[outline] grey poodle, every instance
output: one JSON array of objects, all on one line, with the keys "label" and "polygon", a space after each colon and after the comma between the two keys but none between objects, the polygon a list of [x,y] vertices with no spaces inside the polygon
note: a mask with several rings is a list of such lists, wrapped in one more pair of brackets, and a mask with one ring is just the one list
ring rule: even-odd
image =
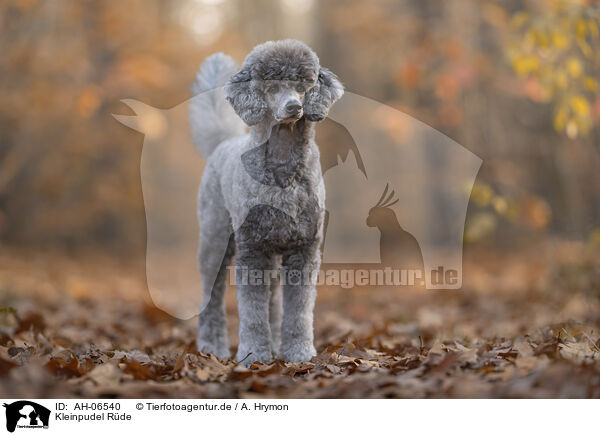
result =
[{"label": "grey poodle", "polygon": [[[199,265],[203,281],[203,309],[200,315],[197,349],[221,357],[229,357],[224,300],[228,265],[235,254],[237,295],[240,321],[237,360],[246,365],[255,361],[268,362],[275,356],[288,361],[308,360],[316,354],[313,342],[313,309],[316,296],[315,279],[319,269],[325,205],[325,193],[318,148],[314,140],[316,123],[327,117],[330,106],[343,95],[343,88],[337,77],[321,65],[315,53],[303,43],[295,40],[268,41],[255,47],[244,61],[239,72],[232,58],[220,53],[206,59],[192,89],[197,96],[190,103],[191,130],[195,145],[207,160],[198,195],[198,214],[200,225]],[[245,133],[245,124],[251,127],[249,133]]]}]

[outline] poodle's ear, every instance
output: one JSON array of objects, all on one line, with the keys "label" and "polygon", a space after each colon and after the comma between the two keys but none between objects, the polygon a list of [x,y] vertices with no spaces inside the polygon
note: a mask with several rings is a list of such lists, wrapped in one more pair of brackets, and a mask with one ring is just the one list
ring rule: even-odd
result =
[{"label": "poodle's ear", "polygon": [[326,68],[321,66],[316,85],[311,89],[307,93],[304,100],[304,112],[307,119],[311,121],[321,121],[327,117],[330,107],[343,95],[344,91],[343,86],[335,74]]},{"label": "poodle's ear", "polygon": [[250,69],[244,68],[231,77],[225,86],[226,99],[231,105],[239,117],[249,126],[254,125],[260,122],[267,112],[267,105],[264,99],[261,84],[252,80]]}]

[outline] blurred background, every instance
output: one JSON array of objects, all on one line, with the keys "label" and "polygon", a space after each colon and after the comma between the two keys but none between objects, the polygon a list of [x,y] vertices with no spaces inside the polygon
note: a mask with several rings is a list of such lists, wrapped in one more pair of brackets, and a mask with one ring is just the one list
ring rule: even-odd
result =
[{"label": "blurred background", "polygon": [[146,231],[138,165],[144,136],[121,126],[110,113],[132,114],[119,100],[132,97],[159,108],[171,108],[190,97],[189,89],[201,61],[208,55],[221,50],[240,61],[254,45],[269,39],[299,38],[315,49],[323,64],[338,73],[349,91],[383,102],[429,124],[481,157],[484,161],[472,197],[465,237],[467,244],[484,243],[497,248],[530,238],[558,236],[579,240],[600,239],[600,168],[599,4],[591,0],[510,0],[502,1],[464,0],[441,2],[432,0],[376,1],[211,0],[102,2],[7,0],[0,5],[1,34],[0,177],[0,239],[3,245],[31,249],[42,247],[72,251],[93,249],[116,253],[144,255]]},{"label": "blurred background", "polygon": [[[221,50],[240,62],[253,46],[268,39],[298,38],[316,50],[323,64],[338,74],[348,91],[384,103],[432,126],[483,159],[471,196],[465,230],[463,290],[415,292],[332,289],[319,293],[314,321],[317,351],[370,336],[371,346],[399,358],[412,348],[421,356],[439,340],[459,341],[483,354],[500,342],[505,348],[529,340],[543,365],[524,366],[532,384],[513,383],[505,389],[487,375],[505,370],[497,358],[472,367],[482,390],[472,389],[466,381],[442,391],[435,383],[417,391],[398,389],[407,397],[449,396],[474,397],[599,397],[598,380],[600,335],[600,2],[591,0],[326,0],[167,0],[81,1],[2,0],[0,8],[0,367],[15,368],[0,384],[0,395],[100,395],[47,377],[47,372],[79,378],[93,368],[83,363],[101,352],[132,348],[173,362],[193,344],[196,320],[180,321],[155,308],[148,295],[145,270],[146,226],[139,168],[144,135],[119,123],[111,114],[135,114],[121,99],[130,98],[166,110],[191,98],[190,87],[204,57]],[[349,136],[340,127],[325,121],[319,131],[334,147]],[[230,343],[237,344],[235,292],[228,293]],[[148,395],[100,375],[93,385],[120,385],[119,395]],[[332,397],[363,394],[332,377],[325,383],[349,389],[325,394]],[[215,394],[199,375],[192,394]],[[383,123],[392,135],[404,128],[394,122]],[[235,395],[258,388],[248,379]],[[564,353],[567,338],[581,350]],[[400,374],[417,367],[403,362]],[[78,357],[77,370],[65,371]],[[298,388],[297,379],[289,379],[290,388]],[[222,395],[234,395],[224,383]]]}]

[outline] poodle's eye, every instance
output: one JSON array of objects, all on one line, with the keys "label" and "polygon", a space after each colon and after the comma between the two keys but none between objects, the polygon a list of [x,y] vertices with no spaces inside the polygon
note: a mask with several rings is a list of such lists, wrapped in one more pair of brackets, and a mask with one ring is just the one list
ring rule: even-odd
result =
[{"label": "poodle's eye", "polygon": [[268,86],[267,91],[270,93],[277,93],[279,90],[280,89],[279,84],[275,83]]},{"label": "poodle's eye", "polygon": [[304,85],[300,84],[298,84],[295,89],[299,93],[303,93],[305,92],[305,88]]}]

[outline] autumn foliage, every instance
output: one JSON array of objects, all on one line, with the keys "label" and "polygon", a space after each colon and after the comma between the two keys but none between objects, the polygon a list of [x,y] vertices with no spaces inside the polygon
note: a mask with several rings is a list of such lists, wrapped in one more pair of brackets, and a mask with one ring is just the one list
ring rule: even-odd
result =
[{"label": "autumn foliage", "polygon": [[[0,3],[0,297],[0,396],[157,397],[580,397],[600,397],[600,280],[598,271],[600,238],[600,4],[593,0],[413,0],[249,1],[237,0],[64,1],[6,0]],[[239,60],[257,43],[286,36],[305,40],[319,55],[322,64],[337,72],[349,92],[363,95],[407,113],[454,139],[484,160],[471,196],[465,230],[463,290],[422,292],[371,288],[367,290],[320,289],[316,315],[317,357],[307,363],[255,365],[249,369],[194,351],[195,319],[176,320],[155,307],[149,297],[144,270],[146,227],[139,169],[143,137],[115,121],[112,113],[133,114],[120,100],[130,97],[160,108],[174,107],[190,97],[190,87],[201,60],[220,50]],[[381,124],[392,134],[402,134],[403,126],[381,118]],[[230,324],[230,343],[237,343],[235,321]],[[226,305],[235,320],[234,291]],[[328,140],[341,140],[333,131]]]}]

